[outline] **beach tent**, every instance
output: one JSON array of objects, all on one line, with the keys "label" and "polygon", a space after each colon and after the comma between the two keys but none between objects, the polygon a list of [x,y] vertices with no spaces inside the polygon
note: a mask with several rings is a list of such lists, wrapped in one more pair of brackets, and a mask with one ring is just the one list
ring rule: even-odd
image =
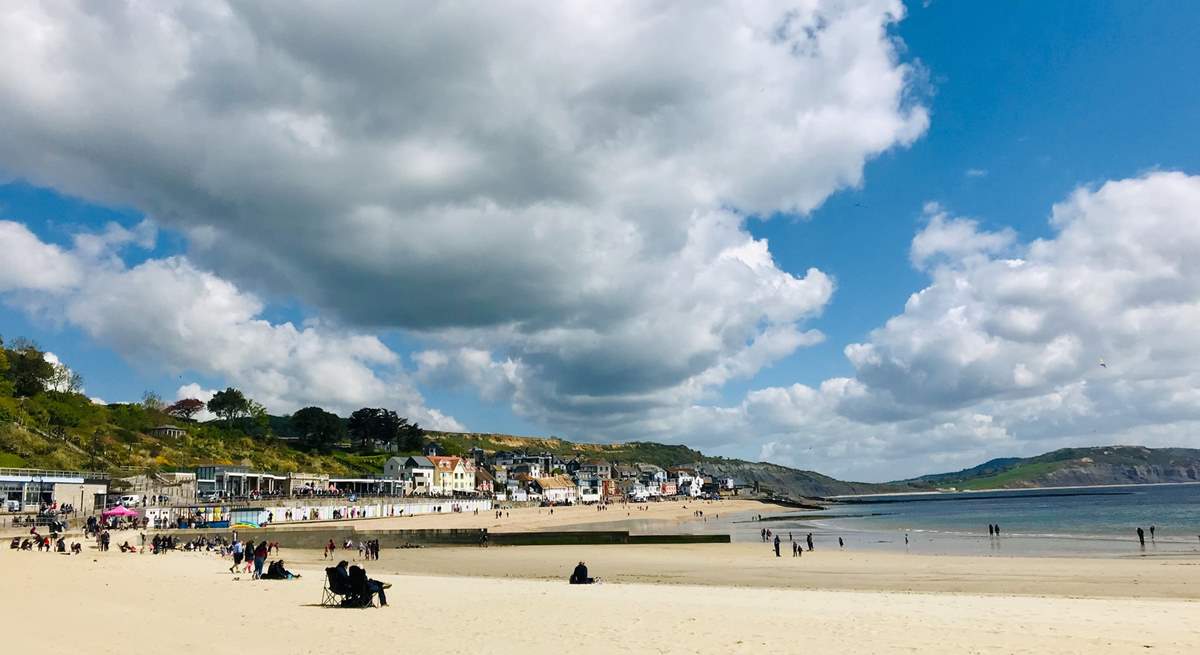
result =
[{"label": "beach tent", "polygon": [[137,512],[121,505],[116,506],[103,512],[101,516],[106,518],[114,516],[121,517],[138,516]]}]

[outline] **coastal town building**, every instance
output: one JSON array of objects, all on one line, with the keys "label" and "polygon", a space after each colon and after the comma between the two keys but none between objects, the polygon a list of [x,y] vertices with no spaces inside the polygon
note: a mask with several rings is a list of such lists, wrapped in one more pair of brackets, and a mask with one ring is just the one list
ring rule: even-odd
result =
[{"label": "coastal town building", "polygon": [[546,502],[558,504],[571,504],[577,501],[578,495],[576,483],[564,475],[538,478],[531,481],[531,490],[540,495]]},{"label": "coastal town building", "polygon": [[474,491],[475,483],[473,466],[469,471],[464,458],[447,456],[434,456],[426,458],[433,464],[434,469],[432,490],[434,494],[451,495],[458,493],[468,494]]},{"label": "coastal town building", "polygon": [[185,429],[172,425],[161,425],[149,429],[147,432],[152,436],[160,438],[168,438],[175,439],[184,437],[187,433]]},{"label": "coastal town building", "polygon": [[476,468],[474,473],[475,483],[475,491],[482,495],[491,495],[495,489],[495,479],[485,468]]},{"label": "coastal town building", "polygon": [[407,492],[416,495],[429,495],[434,494],[434,482],[435,466],[429,458],[424,456],[407,456],[405,457],[391,457],[385,464],[384,477],[405,481]]},{"label": "coastal town building", "polygon": [[3,506],[21,507],[17,511],[36,510],[45,505],[70,505],[80,512],[90,513],[95,509],[105,507],[110,483],[108,475],[101,472],[14,468],[0,468],[0,499],[4,500]]}]

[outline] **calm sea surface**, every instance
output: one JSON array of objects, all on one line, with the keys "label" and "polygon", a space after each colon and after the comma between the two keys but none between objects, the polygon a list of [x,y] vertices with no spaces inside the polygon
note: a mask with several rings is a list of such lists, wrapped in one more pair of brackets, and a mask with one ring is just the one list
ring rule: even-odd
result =
[{"label": "calm sea surface", "polygon": [[[799,517],[776,522],[784,532],[799,529],[801,525],[836,541],[837,535],[862,547],[905,548],[904,535],[910,539],[906,549],[931,552],[1017,554],[1178,555],[1200,553],[1200,484],[1035,490],[862,498],[820,513],[806,513]],[[1000,525],[1001,538],[988,537],[988,523]],[[1136,528],[1144,528],[1147,544],[1144,550],[1138,544]],[[1153,540],[1149,533],[1150,526],[1156,527]]]},{"label": "calm sea surface", "polygon": [[[786,542],[793,537],[799,542],[812,532],[817,550],[838,547],[839,536],[847,548],[886,550],[922,554],[1200,557],[1200,484],[1111,487],[1086,489],[1036,490],[859,498],[824,510],[765,514],[760,522],[755,514],[720,515],[720,504],[700,505],[709,519],[672,522],[636,519],[636,510],[628,520],[585,526],[580,529],[627,529],[635,533],[727,533],[737,542],[760,542],[763,529],[770,529]],[[1146,531],[1146,548],[1140,547],[1135,532],[1138,526]],[[988,537],[988,523],[1000,525],[1001,537]],[[1153,540],[1148,532],[1151,525],[1156,526]]]}]

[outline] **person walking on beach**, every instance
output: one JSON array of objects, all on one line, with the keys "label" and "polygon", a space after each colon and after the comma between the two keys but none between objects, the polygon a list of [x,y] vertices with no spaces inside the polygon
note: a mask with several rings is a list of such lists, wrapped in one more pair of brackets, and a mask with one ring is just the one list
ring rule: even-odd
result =
[{"label": "person walking on beach", "polygon": [[797,553],[799,549],[799,546],[797,542],[793,541],[791,543],[792,553],[793,551],[793,557],[797,557]]},{"label": "person walking on beach", "polygon": [[806,538],[808,549],[811,553],[814,548],[813,542],[813,538],[812,533],[808,533]]},{"label": "person walking on beach", "polygon": [[254,568],[253,579],[261,579],[262,577],[264,564],[268,554],[267,542],[263,541],[253,550],[253,562]]},{"label": "person walking on beach", "polygon": [[1144,548],[1145,544],[1145,535],[1144,530],[1139,526],[1136,531],[1139,540],[1140,546]]},{"label": "person walking on beach", "polygon": [[839,548],[844,548],[844,542],[842,538],[843,537],[838,537],[838,540]]},{"label": "person walking on beach", "polygon": [[236,573],[237,567],[241,564],[243,557],[243,548],[242,543],[234,540],[232,548],[233,564],[229,569],[231,573]]},{"label": "person walking on beach", "polygon": [[777,534],[774,539],[774,549],[776,557],[781,557],[780,550],[780,545],[781,541]]}]

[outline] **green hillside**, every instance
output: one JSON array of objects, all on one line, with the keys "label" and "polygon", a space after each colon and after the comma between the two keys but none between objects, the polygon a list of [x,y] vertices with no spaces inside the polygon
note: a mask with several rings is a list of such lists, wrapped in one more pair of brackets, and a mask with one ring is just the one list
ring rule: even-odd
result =
[{"label": "green hillside", "polygon": [[1102,446],[1094,447],[1061,449],[1030,458],[1009,458],[996,460],[962,471],[924,476],[897,483],[923,487],[973,490],[1062,486],[1195,482],[1200,481],[1200,449],[1166,448],[1155,449],[1138,446]]}]

